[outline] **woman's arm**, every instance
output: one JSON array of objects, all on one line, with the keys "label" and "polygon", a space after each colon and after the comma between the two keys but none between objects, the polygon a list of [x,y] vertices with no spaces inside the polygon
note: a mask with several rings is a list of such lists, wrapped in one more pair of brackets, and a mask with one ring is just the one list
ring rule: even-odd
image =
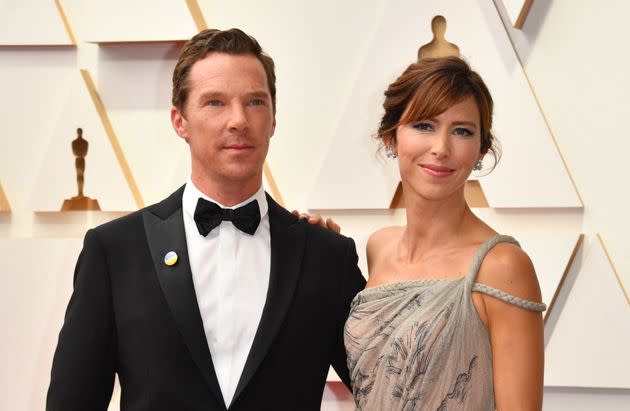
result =
[{"label": "woman's arm", "polygon": [[[497,411],[538,411],[542,409],[544,366],[544,349],[543,322],[541,313],[528,310],[485,294],[478,294],[476,300],[481,299],[483,311],[480,315],[488,327],[492,347],[493,363],[493,378]],[[515,296],[531,301],[541,302],[540,289],[532,263],[526,253],[516,246],[509,244],[499,244],[486,257],[477,278],[477,282],[482,283]]]}]

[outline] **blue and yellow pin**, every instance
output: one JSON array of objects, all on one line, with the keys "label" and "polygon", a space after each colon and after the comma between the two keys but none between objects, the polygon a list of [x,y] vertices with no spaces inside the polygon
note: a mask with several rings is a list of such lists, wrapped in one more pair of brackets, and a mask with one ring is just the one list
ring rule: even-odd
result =
[{"label": "blue and yellow pin", "polygon": [[164,263],[168,266],[172,266],[176,264],[178,260],[178,258],[177,254],[173,251],[169,251],[164,257]]}]

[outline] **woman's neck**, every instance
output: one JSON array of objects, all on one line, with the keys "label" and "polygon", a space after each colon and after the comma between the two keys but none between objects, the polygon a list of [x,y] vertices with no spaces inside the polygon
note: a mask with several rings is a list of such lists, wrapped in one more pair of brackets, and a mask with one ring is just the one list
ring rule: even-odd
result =
[{"label": "woman's neck", "polygon": [[407,223],[399,244],[399,256],[409,263],[420,259],[428,253],[441,248],[446,248],[452,245],[469,224],[476,218],[468,206],[466,202],[462,191],[446,199],[436,200],[428,200],[417,195],[405,196]]}]

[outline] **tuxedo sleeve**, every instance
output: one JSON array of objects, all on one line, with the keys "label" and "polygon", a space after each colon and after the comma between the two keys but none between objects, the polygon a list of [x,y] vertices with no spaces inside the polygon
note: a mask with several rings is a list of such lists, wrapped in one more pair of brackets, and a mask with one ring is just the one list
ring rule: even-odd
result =
[{"label": "tuxedo sleeve", "polygon": [[366,281],[361,272],[357,264],[358,258],[354,241],[348,237],[344,262],[339,266],[344,267],[340,273],[340,279],[339,322],[333,348],[333,355],[331,363],[336,372],[345,385],[352,391],[347,363],[347,359],[344,342],[344,326],[349,314],[351,303],[356,294],[365,287]]},{"label": "tuxedo sleeve", "polygon": [[53,361],[50,385],[48,390],[46,411],[80,411],[88,410],[93,411],[106,410],[111,397],[116,366],[115,356],[116,350],[116,341],[111,288],[106,254],[95,230],[89,230],[85,236],[83,248],[77,262],[74,275],[74,289],[68,305]]}]

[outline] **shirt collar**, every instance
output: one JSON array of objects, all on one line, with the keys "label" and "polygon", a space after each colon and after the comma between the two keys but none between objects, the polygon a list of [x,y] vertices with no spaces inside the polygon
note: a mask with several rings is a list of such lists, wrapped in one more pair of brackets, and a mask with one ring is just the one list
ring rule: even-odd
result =
[{"label": "shirt collar", "polygon": [[242,202],[233,206],[226,207],[219,202],[202,193],[194,184],[190,177],[185,186],[182,198],[182,205],[184,210],[190,217],[194,218],[194,215],[198,199],[200,197],[213,202],[224,208],[229,208],[234,209],[246,204],[255,199],[258,203],[261,219],[268,213],[268,204],[264,189],[262,184],[254,194]]}]

